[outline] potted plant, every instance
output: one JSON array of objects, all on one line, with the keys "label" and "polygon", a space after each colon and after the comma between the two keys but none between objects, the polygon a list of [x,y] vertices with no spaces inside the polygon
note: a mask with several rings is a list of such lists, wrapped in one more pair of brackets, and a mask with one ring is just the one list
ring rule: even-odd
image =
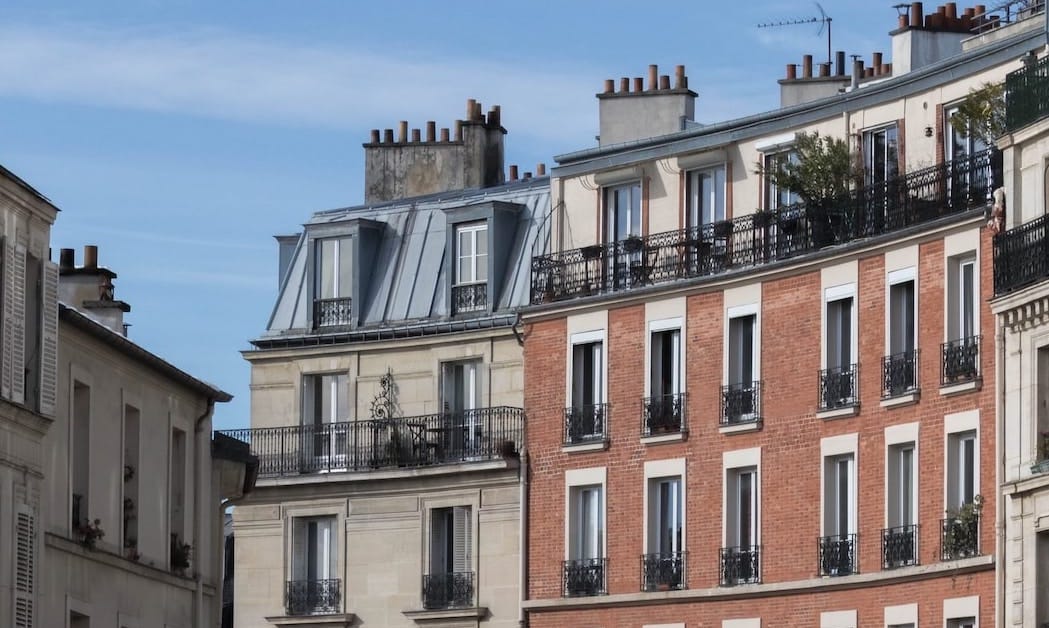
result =
[{"label": "potted plant", "polygon": [[982,495],[978,494],[973,497],[973,502],[966,503],[956,510],[948,510],[943,535],[943,558],[947,560],[965,558],[977,555],[979,548],[979,519],[983,500]]},{"label": "potted plant", "polygon": [[171,569],[176,573],[180,575],[184,575],[185,571],[189,568],[192,549],[191,544],[184,542],[179,534],[175,533],[171,534],[170,557]]},{"label": "potted plant", "polygon": [[141,556],[137,548],[137,539],[132,537],[125,540],[124,547],[124,554],[125,558],[136,562],[140,560]]},{"label": "potted plant", "polygon": [[77,534],[79,542],[82,546],[88,549],[94,549],[98,539],[103,538],[105,533],[101,526],[101,520],[97,518],[92,521],[85,519],[75,527],[74,532]]},{"label": "potted plant", "polygon": [[630,254],[639,252],[643,247],[643,241],[640,236],[631,234],[622,243],[623,249],[625,252]]}]

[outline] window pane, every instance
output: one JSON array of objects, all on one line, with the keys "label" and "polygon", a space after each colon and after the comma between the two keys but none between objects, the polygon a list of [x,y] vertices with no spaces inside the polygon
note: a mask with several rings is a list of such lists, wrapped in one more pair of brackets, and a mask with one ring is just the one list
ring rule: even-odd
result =
[{"label": "window pane", "polygon": [[739,522],[738,539],[738,545],[743,546],[749,546],[754,544],[754,540],[752,536],[754,512],[752,511],[753,499],[753,474],[750,472],[740,472],[739,477],[738,518]]}]

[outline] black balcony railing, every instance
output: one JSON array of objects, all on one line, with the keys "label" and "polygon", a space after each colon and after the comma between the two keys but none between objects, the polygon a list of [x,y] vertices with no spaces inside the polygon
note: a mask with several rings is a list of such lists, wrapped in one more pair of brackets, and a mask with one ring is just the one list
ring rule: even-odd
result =
[{"label": "black balcony railing", "polygon": [[607,415],[610,404],[593,404],[568,407],[565,410],[565,444],[580,444],[607,440]]},{"label": "black balcony railing", "polygon": [[979,515],[975,513],[965,517],[949,517],[941,520],[941,560],[956,560],[980,555],[979,530]]},{"label": "black balcony railing", "polygon": [[593,596],[606,594],[606,576],[607,558],[588,558],[563,561],[563,596],[568,597]]},{"label": "black balcony railing", "polygon": [[650,591],[684,589],[686,585],[686,552],[671,552],[667,553],[654,553],[641,555],[641,591]]},{"label": "black balcony railing", "polygon": [[474,603],[474,572],[450,572],[424,575],[422,583],[422,601],[424,609],[430,610],[471,607]]},{"label": "black balcony railing", "polygon": [[979,376],[979,354],[980,336],[973,336],[947,342],[941,345],[941,385],[945,386],[969,382],[977,380]]},{"label": "black balcony railing", "polygon": [[1014,131],[1049,115],[1049,57],[1044,57],[1036,62],[1025,67],[1007,74],[1005,82],[1006,120],[1007,130]]},{"label": "black balcony railing", "polygon": [[856,540],[856,534],[846,534],[821,537],[818,542],[819,576],[843,576],[858,573],[858,558]]},{"label": "black balcony railing", "polygon": [[918,360],[919,354],[918,349],[906,352],[900,353],[883,357],[882,366],[882,398],[888,398],[897,397],[909,393],[916,392],[918,388]]},{"label": "black balcony railing", "polygon": [[994,280],[994,292],[997,297],[1019,289],[1049,277],[1049,213],[996,235],[993,240]]},{"label": "black balcony railing", "polygon": [[826,369],[819,371],[819,388],[818,407],[819,411],[833,410],[857,406],[859,402],[858,379],[858,364],[853,364],[846,366]]},{"label": "black balcony railing", "polygon": [[676,393],[665,395],[650,397],[642,399],[642,436],[680,433],[686,430],[686,409],[687,393]]},{"label": "black balcony railing", "polygon": [[881,545],[882,555],[882,569],[890,569],[918,564],[917,543],[918,526],[913,524],[883,529]]},{"label": "black balcony railing", "polygon": [[83,524],[85,519],[87,518],[82,506],[83,502],[83,495],[74,493],[72,496],[71,521],[73,531],[76,530]]},{"label": "black balcony railing", "polygon": [[337,327],[348,326],[352,324],[352,315],[351,298],[328,298],[326,299],[315,299],[314,302],[313,320],[315,328],[328,327]]},{"label": "black balcony railing", "polygon": [[220,433],[248,443],[253,454],[259,458],[259,477],[268,477],[337,471],[364,471],[382,468],[423,466],[502,458],[516,455],[522,442],[524,419],[523,409],[503,406],[410,417],[266,428],[227,430]]},{"label": "black balcony railing", "polygon": [[339,613],[341,603],[341,579],[325,579],[323,580],[308,580],[286,581],[284,601],[287,615],[295,616]]},{"label": "black balcony railing", "polygon": [[807,204],[801,203],[766,212],[759,212],[720,222],[558,252],[532,258],[530,302],[542,303],[617,291],[721,273],[740,268],[780,261],[827,247],[885,234],[986,205],[992,180],[990,150],[960,160],[917,170],[884,182],[851,190],[841,196]]},{"label": "black balcony railing", "polygon": [[485,311],[488,305],[487,282],[457,285],[452,287],[452,306],[453,314],[461,314],[465,313]]},{"label": "black balcony railing", "polygon": [[761,422],[761,397],[760,393],[761,387],[761,381],[753,381],[722,386],[720,424],[723,426]]},{"label": "black balcony railing", "polygon": [[760,546],[737,546],[735,547],[725,547],[720,549],[720,585],[725,586],[732,586],[743,584],[760,583]]}]

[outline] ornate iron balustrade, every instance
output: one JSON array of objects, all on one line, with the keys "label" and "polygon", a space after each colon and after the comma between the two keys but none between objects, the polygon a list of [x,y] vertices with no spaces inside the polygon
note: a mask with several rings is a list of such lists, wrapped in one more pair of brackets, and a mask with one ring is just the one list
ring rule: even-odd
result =
[{"label": "ornate iron balustrade", "polygon": [[474,312],[481,312],[486,310],[488,305],[487,282],[477,283],[457,285],[452,287],[452,314],[460,314]]},{"label": "ornate iron balustrade", "polygon": [[607,593],[606,584],[606,576],[607,558],[588,558],[563,561],[563,568],[562,588],[564,597],[575,597],[603,595]]},{"label": "ornate iron balustrade", "polygon": [[918,526],[913,524],[882,529],[881,549],[882,553],[882,569],[890,569],[918,564],[917,543]]},{"label": "ornate iron balustrade", "polygon": [[684,589],[686,585],[686,552],[681,552],[643,554],[641,558],[641,591],[650,591]]},{"label": "ornate iron balustrade", "polygon": [[326,579],[324,580],[308,580],[286,581],[284,600],[285,608],[287,616],[295,616],[339,613],[341,603],[341,579]]},{"label": "ornate iron balustrade", "polygon": [[590,405],[573,406],[565,408],[565,444],[576,444],[602,441],[607,439],[607,414],[611,404],[592,404]]},{"label": "ornate iron balustrade", "polygon": [[747,423],[761,422],[760,393],[761,381],[754,381],[727,385],[722,387],[720,423],[723,426]]},{"label": "ornate iron balustrade", "polygon": [[818,409],[822,411],[857,406],[859,402],[858,381],[858,364],[854,364],[846,366],[827,369],[819,371],[819,388]]},{"label": "ornate iron balustrade", "polygon": [[665,395],[650,397],[642,399],[642,436],[679,433],[686,430],[686,409],[687,393],[676,393]]},{"label": "ornate iron balustrade", "polygon": [[993,254],[994,266],[993,271],[995,296],[1000,296],[1027,286],[1040,280],[1049,278],[1049,232],[1046,227],[1049,223],[1049,213],[993,237]]},{"label": "ornate iron balustrade", "polygon": [[451,413],[441,413],[409,417],[281,427],[227,430],[220,433],[248,443],[253,454],[259,457],[259,477],[272,477],[336,471],[366,471],[383,468],[414,467],[510,457],[517,454],[523,439],[524,413],[520,408],[501,406]]},{"label": "ornate iron balustrade", "polygon": [[918,390],[918,382],[917,378],[919,350],[914,350],[884,357],[882,363],[882,398],[888,398],[895,397]]},{"label": "ornate iron balustrade", "polygon": [[352,324],[352,298],[330,298],[328,299],[314,299],[313,323],[315,328],[348,326]]},{"label": "ornate iron balustrade", "polygon": [[821,537],[818,543],[819,575],[824,576],[841,576],[859,573],[856,540],[856,534],[846,534]]},{"label": "ornate iron balustrade", "polygon": [[840,196],[809,204],[801,203],[766,212],[758,212],[719,222],[532,257],[530,301],[534,304],[619,291],[726,272],[735,269],[788,259],[831,246],[885,234],[986,205],[993,180],[991,151],[985,151],[962,159],[914,171],[876,185],[861,187]]},{"label": "ornate iron balustrade", "polygon": [[472,607],[474,598],[474,572],[450,572],[424,575],[422,583],[422,602],[425,610]]},{"label": "ornate iron balustrade", "polygon": [[979,378],[979,348],[981,336],[977,335],[941,344],[941,385],[945,386],[973,381]]},{"label": "ornate iron balustrade", "polygon": [[941,520],[941,560],[956,560],[980,555],[979,530],[979,514],[974,513],[966,517],[949,517]]},{"label": "ornate iron balustrade", "polygon": [[1049,58],[1044,57],[1035,63],[1007,74],[1005,82],[1006,117],[1006,129],[1011,132],[1049,115]]},{"label": "ornate iron balustrade", "polygon": [[760,570],[760,546],[737,546],[735,547],[725,547],[720,549],[720,585],[725,586],[733,586],[741,584],[761,583]]}]

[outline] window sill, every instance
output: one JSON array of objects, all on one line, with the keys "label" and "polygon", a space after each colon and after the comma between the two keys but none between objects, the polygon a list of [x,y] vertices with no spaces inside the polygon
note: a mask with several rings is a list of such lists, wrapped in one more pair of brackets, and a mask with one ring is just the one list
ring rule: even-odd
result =
[{"label": "window sill", "polygon": [[566,444],[562,445],[562,451],[566,453],[577,453],[606,450],[609,446],[609,442],[606,438],[599,441],[592,441],[580,443]]},{"label": "window sill", "polygon": [[940,387],[940,396],[950,396],[964,393],[972,391],[978,391],[982,386],[982,378],[977,377],[976,379],[958,384],[944,385]]},{"label": "window sill", "polygon": [[424,624],[435,621],[450,620],[477,620],[482,619],[488,616],[488,607],[469,607],[467,608],[454,608],[435,610],[415,610],[402,612],[405,616],[417,623]]},{"label": "window sill", "polygon": [[719,426],[720,433],[725,434],[743,433],[748,432],[757,431],[762,428],[762,421],[750,421]]},{"label": "window sill", "polygon": [[819,411],[816,412],[816,418],[826,420],[845,418],[855,416],[859,413],[860,405],[857,403],[854,405],[846,407]]},{"label": "window sill", "polygon": [[288,616],[273,616],[264,618],[270,623],[277,626],[307,626],[323,628],[348,628],[356,623],[356,615],[352,613],[339,614]]},{"label": "window sill", "polygon": [[916,390],[910,392],[883,399],[880,402],[880,406],[884,408],[890,408],[911,405],[917,403],[920,397],[920,391]]},{"label": "window sill", "polygon": [[641,437],[641,444],[650,445],[674,442],[680,442],[686,440],[688,434],[687,430],[682,430],[674,433],[656,434]]}]

